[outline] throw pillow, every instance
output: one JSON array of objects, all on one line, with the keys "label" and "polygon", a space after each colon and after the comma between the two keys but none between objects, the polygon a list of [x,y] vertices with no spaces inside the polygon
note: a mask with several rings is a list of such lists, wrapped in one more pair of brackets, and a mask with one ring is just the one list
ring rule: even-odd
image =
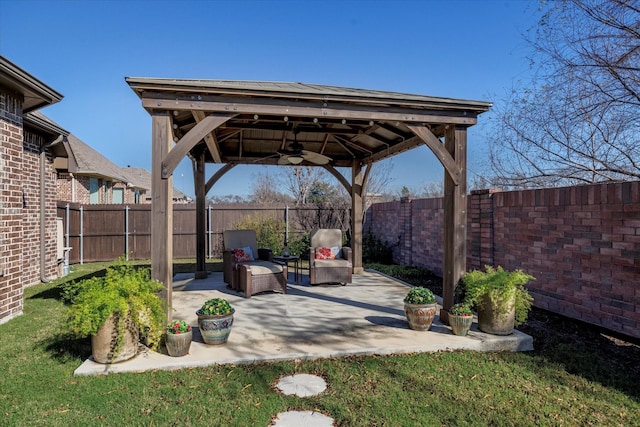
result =
[{"label": "throw pillow", "polygon": [[338,259],[342,259],[341,248],[337,246],[333,246],[335,247],[331,247],[331,253],[333,254],[333,258]]},{"label": "throw pillow", "polygon": [[331,248],[323,247],[316,249],[316,254],[315,258],[318,259],[324,260],[325,259],[333,259],[335,258],[335,254],[333,254]]},{"label": "throw pillow", "polygon": [[244,248],[239,248],[233,249],[233,253],[235,262],[243,262],[250,261],[254,260],[251,247],[242,247]]}]

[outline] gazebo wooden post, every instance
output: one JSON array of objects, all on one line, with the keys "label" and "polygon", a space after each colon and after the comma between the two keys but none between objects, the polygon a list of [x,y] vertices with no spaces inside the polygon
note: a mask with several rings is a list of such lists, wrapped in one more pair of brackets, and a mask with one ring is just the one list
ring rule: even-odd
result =
[{"label": "gazebo wooden post", "polygon": [[152,204],[151,227],[151,262],[152,278],[157,280],[164,284],[165,288],[162,294],[167,303],[167,317],[170,322],[172,315],[172,278],[173,274],[172,267],[173,241],[172,230],[173,226],[172,185],[172,174],[167,178],[163,178],[163,160],[169,152],[172,144],[171,119],[167,111],[153,111],[152,116]]},{"label": "gazebo wooden post", "polygon": [[205,154],[203,150],[197,156],[193,164],[194,181],[196,202],[196,266],[195,279],[199,279],[206,278],[208,274],[206,267],[205,249],[206,243],[206,202],[205,179]]},{"label": "gazebo wooden post", "polygon": [[443,309],[440,314],[441,322],[448,324],[447,310],[453,305],[456,287],[466,270],[466,239],[467,209],[466,186],[466,156],[467,134],[466,128],[449,125],[445,131],[445,148],[453,159],[460,174],[458,178],[458,185],[456,185],[449,172],[445,167],[444,188],[444,250],[443,283]]},{"label": "gazebo wooden post", "polygon": [[363,271],[362,254],[362,225],[363,211],[362,200],[363,182],[362,163],[354,159],[352,167],[351,202],[351,229],[352,231],[351,242],[353,269],[353,274],[361,274]]}]

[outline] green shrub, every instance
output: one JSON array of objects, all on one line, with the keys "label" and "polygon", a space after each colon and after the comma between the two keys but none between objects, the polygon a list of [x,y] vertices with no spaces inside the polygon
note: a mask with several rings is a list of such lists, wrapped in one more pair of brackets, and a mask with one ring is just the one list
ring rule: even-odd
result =
[{"label": "green shrub", "polygon": [[274,254],[280,254],[284,246],[284,232],[286,225],[284,221],[271,218],[261,218],[248,216],[234,225],[236,229],[247,229],[256,230],[257,246],[260,248],[268,248],[272,250]]},{"label": "green shrub", "polygon": [[74,282],[64,290],[65,298],[72,303],[67,311],[66,324],[70,332],[79,337],[94,336],[112,314],[117,320],[118,335],[116,341],[116,354],[123,342],[126,320],[129,315],[135,326],[139,328],[141,334],[152,347],[158,344],[164,330],[166,315],[166,302],[160,298],[159,293],[165,287],[159,282],[150,278],[149,268],[136,268],[121,257],[111,266],[107,268],[104,277],[95,276],[78,282]]},{"label": "green shrub", "polygon": [[391,247],[387,242],[383,242],[369,229],[363,236],[363,263],[371,263],[392,264],[392,251]]},{"label": "green shrub", "polygon": [[435,296],[432,291],[427,288],[421,287],[412,287],[409,291],[403,301],[410,304],[435,304],[436,300]]},{"label": "green shrub", "polygon": [[490,298],[493,303],[498,306],[504,305],[499,302],[508,300],[515,295],[515,326],[519,325],[525,322],[533,300],[524,285],[535,278],[518,269],[513,271],[504,270],[501,266],[494,268],[487,265],[484,271],[478,270],[474,270],[465,274],[462,279],[465,297],[464,303],[481,306],[484,297]]}]

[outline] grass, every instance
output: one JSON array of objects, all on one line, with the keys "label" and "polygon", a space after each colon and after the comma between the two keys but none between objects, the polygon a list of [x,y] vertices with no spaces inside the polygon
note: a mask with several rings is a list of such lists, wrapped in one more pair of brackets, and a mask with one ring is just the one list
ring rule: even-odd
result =
[{"label": "grass", "polygon": [[[535,351],[524,353],[489,353],[455,352],[376,357],[362,357],[231,366],[227,365],[177,371],[159,371],[137,374],[118,374],[96,377],[74,377],[73,372],[90,353],[89,342],[68,336],[60,324],[65,308],[60,298],[60,281],[26,288],[24,314],[0,326],[0,358],[3,362],[3,373],[0,377],[0,425],[15,426],[121,425],[188,426],[267,426],[274,415],[289,409],[316,410],[331,416],[340,426],[529,426],[592,425],[629,426],[640,425],[640,371],[637,366],[640,350],[634,343],[609,336],[598,330],[543,312],[535,312],[523,329],[534,336]],[[329,389],[321,395],[304,399],[278,394],[273,388],[279,377],[295,373],[315,373],[327,379]],[[437,286],[437,279],[413,272],[408,282]],[[72,278],[100,271],[105,265],[86,265],[70,273]]]}]

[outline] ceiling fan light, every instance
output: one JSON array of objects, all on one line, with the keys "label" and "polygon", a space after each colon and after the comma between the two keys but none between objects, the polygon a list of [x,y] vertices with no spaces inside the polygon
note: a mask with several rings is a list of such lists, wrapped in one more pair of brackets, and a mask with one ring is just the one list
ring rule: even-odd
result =
[{"label": "ceiling fan light", "polygon": [[289,163],[296,165],[300,164],[304,160],[303,157],[296,155],[291,155],[286,158],[288,159]]}]

